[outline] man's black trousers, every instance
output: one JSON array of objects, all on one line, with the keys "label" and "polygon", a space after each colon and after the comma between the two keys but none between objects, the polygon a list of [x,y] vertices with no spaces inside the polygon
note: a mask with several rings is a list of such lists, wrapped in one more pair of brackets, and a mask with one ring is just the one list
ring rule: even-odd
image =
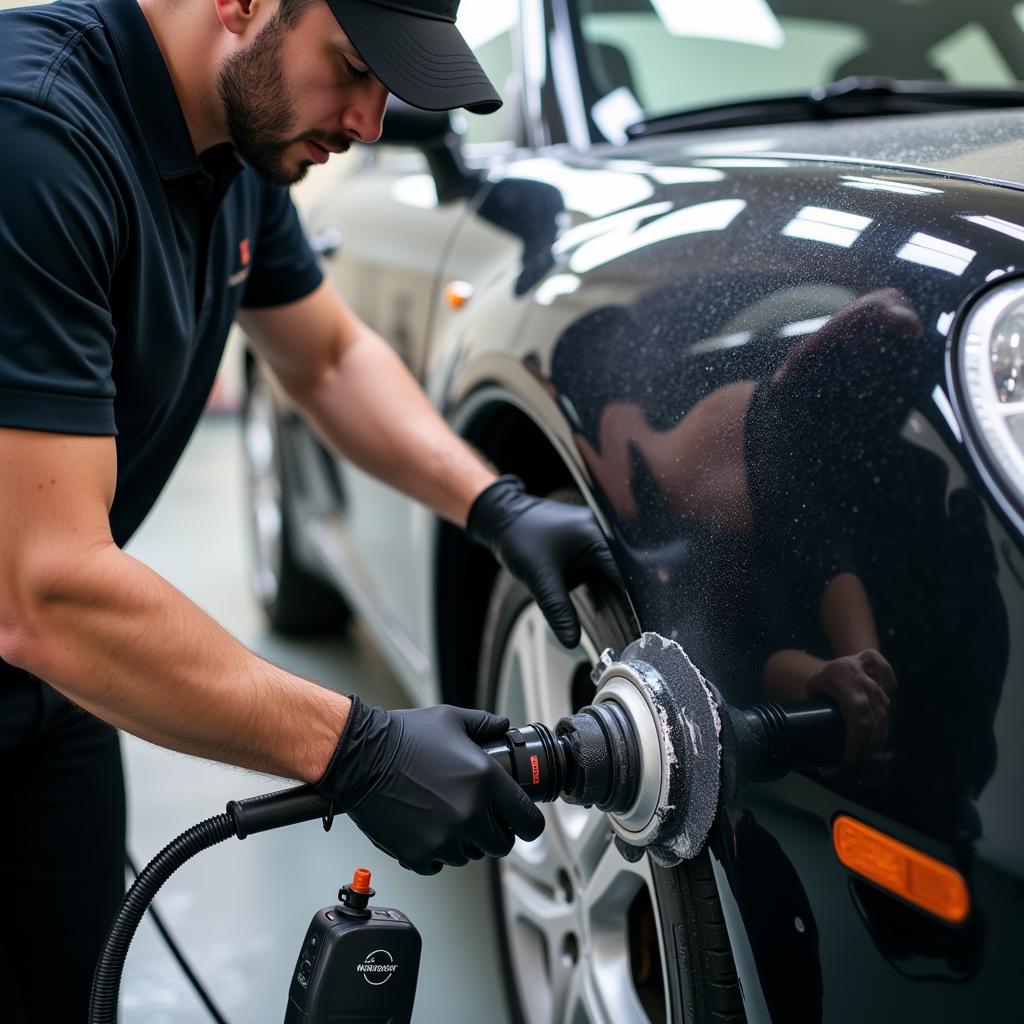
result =
[{"label": "man's black trousers", "polygon": [[85,1024],[94,965],[124,892],[125,801],[120,749],[116,730],[72,705],[50,687],[23,673],[16,673],[0,663],[0,914],[0,1022],[14,1024]]}]

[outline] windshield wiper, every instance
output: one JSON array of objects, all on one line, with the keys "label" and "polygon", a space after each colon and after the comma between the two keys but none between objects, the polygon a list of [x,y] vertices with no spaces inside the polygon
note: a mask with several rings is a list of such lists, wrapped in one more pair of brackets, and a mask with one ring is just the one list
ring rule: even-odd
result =
[{"label": "windshield wiper", "polygon": [[626,132],[630,139],[680,131],[845,118],[884,114],[911,114],[949,110],[1024,106],[1024,88],[968,88],[941,81],[910,81],[880,77],[850,77],[812,89],[809,93],[759,98],[681,111],[644,120],[628,127]]}]

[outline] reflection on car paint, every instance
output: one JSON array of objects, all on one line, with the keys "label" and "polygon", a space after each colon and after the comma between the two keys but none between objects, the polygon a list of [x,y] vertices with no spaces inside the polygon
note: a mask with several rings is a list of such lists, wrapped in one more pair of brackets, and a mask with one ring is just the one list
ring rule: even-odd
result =
[{"label": "reflection on car paint", "polygon": [[[942,373],[946,339],[961,297],[1021,259],[1012,233],[994,228],[1014,204],[968,185],[906,174],[881,176],[798,167],[732,168],[718,181],[659,188],[647,201],[604,218],[575,220],[557,234],[545,258],[535,249],[529,261],[549,269],[522,298],[562,325],[550,348],[533,335],[520,341],[522,364],[561,412],[615,538],[641,623],[678,641],[731,702],[800,698],[818,673],[870,648],[891,668],[896,685],[884,742],[870,736],[859,759],[813,777],[838,801],[946,844],[935,852],[968,865],[987,828],[980,798],[998,770],[994,722],[1010,660],[1011,612],[994,554],[992,515],[966,457]],[[721,859],[747,928],[766,1002],[778,1020],[822,1019],[821,924],[799,879],[807,864],[786,867],[791,825],[769,820],[755,794],[727,809],[717,841],[733,851]],[[885,959],[905,969],[966,980],[983,967],[984,921],[973,914],[965,934],[942,938],[943,926],[920,919],[897,938],[911,911],[860,882],[849,890],[851,902]],[[654,244],[630,246],[628,239],[680,211],[748,196],[726,230],[667,234]],[[785,781],[770,787],[794,811],[804,802]],[[772,986],[779,971],[799,972],[799,993]],[[595,242],[604,246],[607,260],[573,260]],[[1011,607],[1021,614],[1022,586],[1014,582]],[[515,165],[492,188],[515,180]],[[600,301],[612,279],[615,302]]]}]

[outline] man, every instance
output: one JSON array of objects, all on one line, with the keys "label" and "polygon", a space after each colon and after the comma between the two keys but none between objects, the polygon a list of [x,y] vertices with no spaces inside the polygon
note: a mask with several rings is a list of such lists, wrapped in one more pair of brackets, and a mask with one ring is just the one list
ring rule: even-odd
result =
[{"label": "man", "polygon": [[169,584],[120,550],[160,493],[202,410],[229,326],[237,314],[285,389],[326,440],[350,459],[462,525],[532,589],[561,640],[575,644],[580,630],[567,593],[589,570],[614,571],[603,539],[589,511],[525,496],[518,480],[496,476],[440,419],[390,348],[356,318],[319,274],[284,187],[353,142],[377,140],[389,89],[415,106],[493,111],[501,102],[454,27],[455,0],[60,0],[55,5],[0,14],[0,659],[0,765],[7,788],[0,865],[0,1014],[6,1022],[83,1020],[93,963],[122,891],[124,807],[116,727],[177,750],[316,784],[385,851],[422,873],[509,851],[515,835],[534,838],[544,825],[539,812],[477,746],[505,731],[508,723],[489,714],[443,707],[388,713],[294,676],[249,653]]}]

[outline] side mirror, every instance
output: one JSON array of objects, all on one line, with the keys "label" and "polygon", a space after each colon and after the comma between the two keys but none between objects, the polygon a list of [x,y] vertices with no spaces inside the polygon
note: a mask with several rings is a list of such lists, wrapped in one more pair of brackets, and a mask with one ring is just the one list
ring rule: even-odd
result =
[{"label": "side mirror", "polygon": [[477,190],[483,178],[481,174],[466,167],[463,159],[459,137],[453,127],[449,111],[426,111],[410,106],[393,95],[389,97],[379,144],[414,147],[424,154],[435,183],[438,201],[442,203],[470,196]]}]

